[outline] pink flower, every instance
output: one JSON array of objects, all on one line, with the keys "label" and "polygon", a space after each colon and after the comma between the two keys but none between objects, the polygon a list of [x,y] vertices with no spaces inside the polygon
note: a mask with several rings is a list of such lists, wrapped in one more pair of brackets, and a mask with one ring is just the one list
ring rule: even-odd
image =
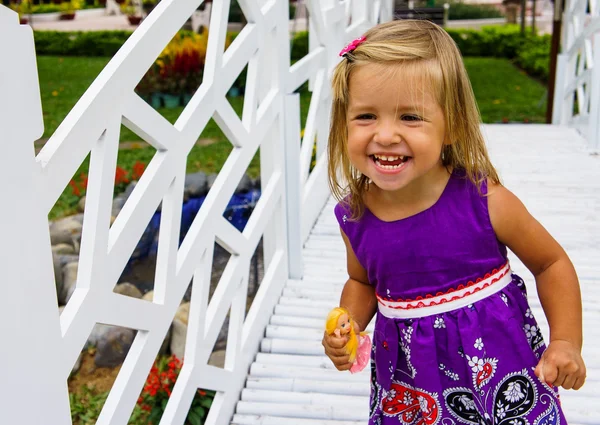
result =
[{"label": "pink flower", "polygon": [[345,47],[341,51],[338,56],[344,56],[344,55],[353,51],[361,44],[366,40],[366,37],[362,36],[353,41]]}]

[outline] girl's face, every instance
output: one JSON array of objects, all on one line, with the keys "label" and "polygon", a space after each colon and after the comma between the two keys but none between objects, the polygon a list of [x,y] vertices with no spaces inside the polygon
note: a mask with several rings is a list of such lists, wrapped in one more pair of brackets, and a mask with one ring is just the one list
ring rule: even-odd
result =
[{"label": "girl's face", "polygon": [[441,160],[441,150],[446,138],[446,125],[443,111],[438,104],[434,93],[424,78],[416,77],[414,73],[408,73],[401,68],[392,68],[383,65],[369,64],[357,67],[352,73],[349,83],[349,100],[347,120],[348,126],[348,151],[349,159],[356,168],[371,179],[376,186],[385,191],[397,191],[410,187],[412,183],[428,181],[425,177],[437,174],[443,167]]}]

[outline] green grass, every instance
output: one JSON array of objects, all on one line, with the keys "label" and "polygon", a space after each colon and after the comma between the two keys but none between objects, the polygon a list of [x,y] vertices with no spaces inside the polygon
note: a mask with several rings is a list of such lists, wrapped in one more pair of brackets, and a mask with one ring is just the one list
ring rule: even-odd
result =
[{"label": "green grass", "polygon": [[472,58],[468,57],[464,60],[484,123],[502,122],[503,120],[516,121],[545,122],[546,101],[545,97],[546,89],[544,85],[532,79],[505,59],[491,58]]},{"label": "green grass", "polygon": [[[530,78],[505,59],[467,57],[465,62],[484,122],[519,121],[544,122],[545,102],[540,102],[545,92],[545,86]],[[63,57],[39,56],[38,63],[45,127],[44,139],[50,137],[77,101],[108,62],[108,58]],[[187,172],[203,171],[209,173],[218,173],[233,147],[214,121],[210,120],[200,137],[216,141],[208,146],[194,146],[188,157]],[[140,149],[120,150],[117,164],[129,172],[133,165],[137,161],[147,164],[156,151],[152,148],[140,142]],[[75,212],[78,200],[73,194],[71,188],[67,187],[50,214],[51,219]],[[162,108],[157,111],[173,124],[184,108],[171,109]],[[310,100],[310,94],[303,90],[301,96],[301,107],[302,123],[305,122]],[[140,141],[139,136],[122,126],[120,141]],[[259,159],[257,154],[246,172],[252,177],[257,177],[259,173]],[[229,98],[232,106],[240,116],[243,105],[243,98]],[[87,173],[89,165],[87,158],[75,175]]]}]

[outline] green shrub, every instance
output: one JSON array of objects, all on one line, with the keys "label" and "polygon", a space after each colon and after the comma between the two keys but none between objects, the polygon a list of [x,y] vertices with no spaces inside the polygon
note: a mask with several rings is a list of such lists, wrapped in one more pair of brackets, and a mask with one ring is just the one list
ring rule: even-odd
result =
[{"label": "green shrub", "polygon": [[299,60],[303,57],[308,54],[309,50],[309,39],[307,31],[301,31],[296,33],[291,43],[291,61],[295,62]]},{"label": "green shrub", "polygon": [[42,4],[38,5],[33,5],[32,8],[32,13],[34,14],[49,13],[56,13],[61,11],[61,6],[56,4]]},{"label": "green shrub", "polygon": [[523,36],[521,36],[519,27],[516,25],[508,25],[504,26],[492,26],[484,27],[480,30],[466,29],[446,29],[457,44],[463,56],[481,56],[504,57],[511,59],[515,57],[519,48],[523,41]]},{"label": "green shrub", "polygon": [[546,35],[527,38],[519,50],[515,60],[518,65],[530,75],[539,78],[543,81],[547,81],[549,74],[549,64],[551,41],[551,35],[546,34]]},{"label": "green shrub", "polygon": [[484,27],[480,30],[458,29],[447,29],[447,31],[456,42],[463,56],[473,56],[507,58],[512,60],[530,75],[538,78],[543,81],[547,81],[549,73],[550,42],[551,38],[549,35],[538,35],[529,33],[524,36],[520,33],[519,25],[506,25],[495,27]]},{"label": "green shrub", "polygon": [[127,31],[103,31],[81,32],[38,31],[37,31],[34,36],[37,55],[75,56],[100,56],[109,57],[115,54],[131,34],[133,32]]},{"label": "green shrub", "polygon": [[[450,6],[448,19],[451,20],[476,19],[501,18],[505,16],[500,10],[493,6],[489,5],[481,5],[464,3],[462,0],[453,0],[449,2]],[[445,1],[438,1],[436,6],[442,6]]]}]

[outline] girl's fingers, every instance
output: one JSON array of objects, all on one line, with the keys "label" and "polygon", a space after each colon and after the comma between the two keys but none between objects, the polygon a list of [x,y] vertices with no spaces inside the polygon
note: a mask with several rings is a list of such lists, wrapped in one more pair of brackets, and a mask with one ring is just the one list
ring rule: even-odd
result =
[{"label": "girl's fingers", "polygon": [[545,382],[546,382],[543,370],[544,370],[544,365],[545,359],[543,355],[541,359],[536,367],[534,372],[537,377],[538,377],[540,381]]},{"label": "girl's fingers", "polygon": [[543,360],[542,371],[542,375],[546,384],[558,386],[564,379],[564,374],[561,381],[558,380],[559,376],[559,370],[555,365],[544,359]]},{"label": "girl's fingers", "polygon": [[585,381],[585,376],[584,376],[577,378],[572,388],[575,390],[579,390],[583,385]]},{"label": "girl's fingers", "polygon": [[556,379],[552,381],[552,383],[555,387],[559,387],[563,386],[565,381],[567,377],[567,375],[564,371],[560,369],[555,367],[557,370],[558,371]]},{"label": "girl's fingers", "polygon": [[567,375],[564,380],[562,387],[567,390],[572,389],[576,381],[576,377],[573,375]]},{"label": "girl's fingers", "polygon": [[323,340],[323,345],[327,345],[333,348],[341,348],[345,346],[347,342],[347,338],[343,337],[337,337],[333,335],[327,335],[325,332]]},{"label": "girl's fingers", "polygon": [[347,363],[339,365],[338,365],[334,363],[335,367],[336,365],[337,370],[341,371],[350,370],[350,369],[352,366],[352,364],[351,363]]},{"label": "girl's fingers", "polygon": [[349,355],[345,349],[345,348],[338,349],[328,348],[326,346],[325,353],[325,354],[329,356],[330,357],[340,358],[345,357],[349,358]]}]

